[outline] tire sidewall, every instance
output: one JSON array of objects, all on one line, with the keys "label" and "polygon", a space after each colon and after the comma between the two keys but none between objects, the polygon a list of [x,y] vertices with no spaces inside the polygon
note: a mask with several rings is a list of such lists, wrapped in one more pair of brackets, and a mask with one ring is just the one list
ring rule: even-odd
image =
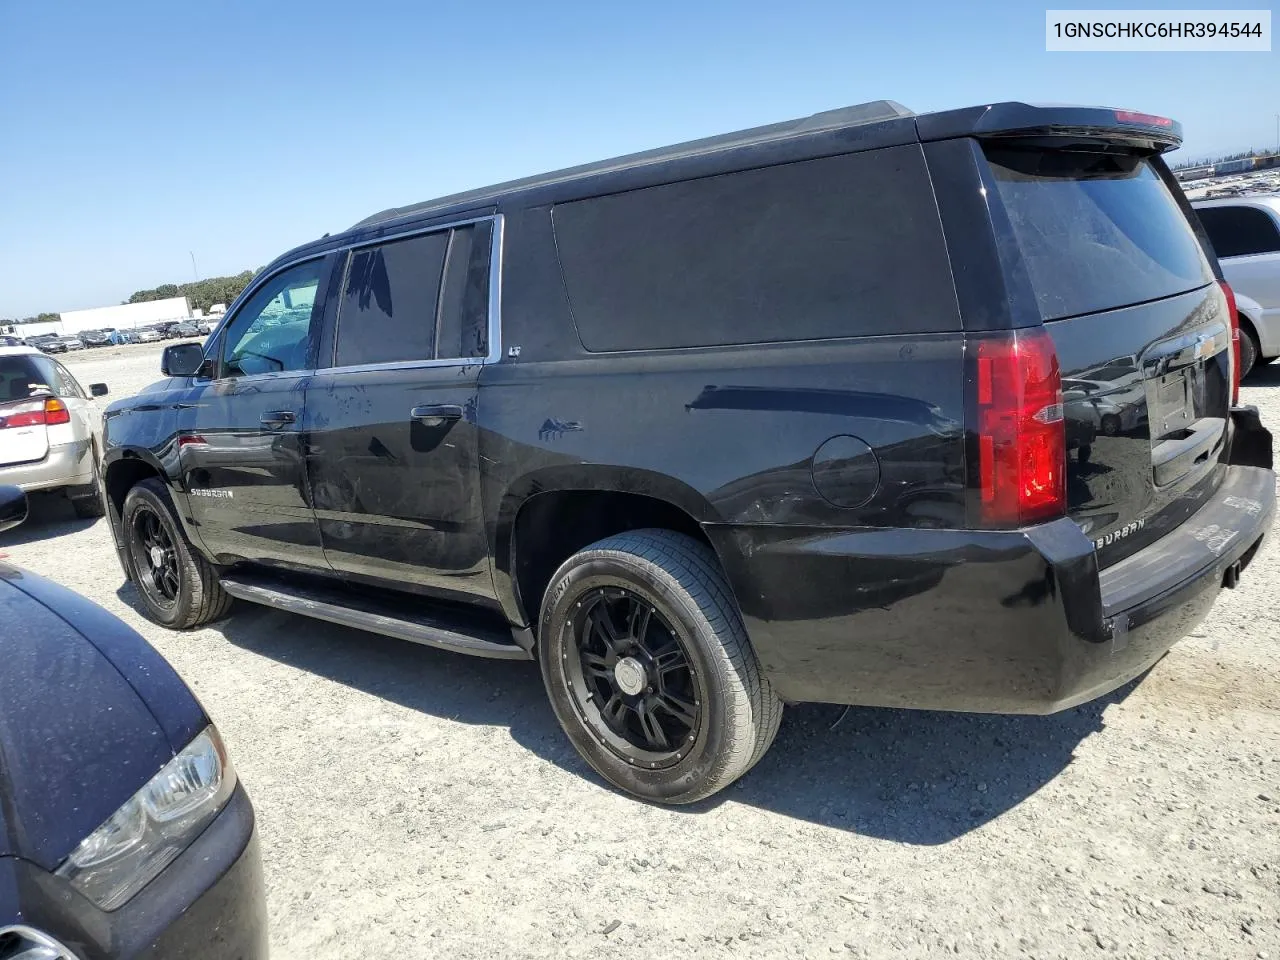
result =
[{"label": "tire sidewall", "polygon": [[[710,627],[690,596],[644,561],[615,554],[598,554],[572,558],[556,574],[543,605],[538,648],[541,671],[554,712],[576,749],[604,779],[643,799],[663,803],[691,802],[705,795],[702,785],[715,779],[727,760],[727,687],[718,662],[709,653],[700,635]],[[696,684],[701,701],[699,730],[690,752],[673,766],[651,771],[625,761],[599,741],[582,720],[564,668],[565,654],[577,656],[570,617],[576,604],[586,595],[601,587],[623,587],[651,604],[678,633],[697,675]]]},{"label": "tire sidewall", "polygon": [[[137,589],[148,617],[161,625],[173,628],[186,621],[191,609],[194,591],[191,581],[191,564],[185,539],[178,525],[167,497],[153,489],[149,483],[144,482],[130,489],[124,502],[121,520],[122,534],[126,542],[125,557],[130,568],[129,573]],[[147,508],[156,513],[174,545],[179,575],[179,590],[175,601],[170,607],[163,607],[154,602],[142,584],[143,574],[137,569],[131,548],[134,536],[134,518],[141,508]]]},{"label": "tire sidewall", "polygon": [[1253,335],[1246,329],[1240,329],[1241,380],[1249,375],[1257,364],[1259,349]]}]

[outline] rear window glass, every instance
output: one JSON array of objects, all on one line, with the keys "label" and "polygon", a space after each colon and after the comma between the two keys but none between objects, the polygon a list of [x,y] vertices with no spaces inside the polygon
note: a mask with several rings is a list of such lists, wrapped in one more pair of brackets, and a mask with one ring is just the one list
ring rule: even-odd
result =
[{"label": "rear window glass", "polygon": [[986,155],[1044,320],[1088,314],[1178,294],[1214,280],[1198,241],[1172,194],[1147,159],[1131,156],[1076,152],[987,148]]},{"label": "rear window glass", "polygon": [[26,399],[32,395],[33,390],[43,387],[52,390],[54,385],[47,383],[47,378],[35,366],[28,357],[20,356],[0,357],[0,403],[7,403]]},{"label": "rear window glass", "polygon": [[583,345],[591,351],[636,350],[820,339],[891,333],[913,333],[959,329],[958,311],[937,209],[919,145],[793,163],[675,183],[558,205],[553,210],[556,239],[573,314]]}]

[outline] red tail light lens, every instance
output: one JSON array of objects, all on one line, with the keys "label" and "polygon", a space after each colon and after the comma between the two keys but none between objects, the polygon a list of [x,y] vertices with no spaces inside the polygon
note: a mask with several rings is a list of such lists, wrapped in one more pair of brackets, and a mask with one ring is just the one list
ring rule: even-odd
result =
[{"label": "red tail light lens", "polygon": [[70,412],[62,400],[50,397],[21,403],[11,407],[0,408],[0,429],[36,426],[65,424],[70,422]]},{"label": "red tail light lens", "polygon": [[1241,377],[1240,342],[1240,331],[1236,300],[1232,287],[1224,280],[1219,282],[1226,299],[1231,332],[1231,406],[1238,406]]},{"label": "red tail light lens", "polygon": [[46,421],[45,404],[43,400],[34,400],[0,408],[0,428],[5,429],[44,425]]},{"label": "red tail light lens", "polygon": [[1062,516],[1066,510],[1065,479],[1066,440],[1060,371],[1052,339],[1042,327],[1016,331],[997,337],[971,340],[975,349],[972,386],[976,421],[980,522],[985,526],[1005,527],[1025,525]]},{"label": "red tail light lens", "polygon": [[48,425],[57,425],[70,423],[70,414],[68,409],[62,401],[56,398],[47,398],[43,404],[45,418],[44,422]]}]

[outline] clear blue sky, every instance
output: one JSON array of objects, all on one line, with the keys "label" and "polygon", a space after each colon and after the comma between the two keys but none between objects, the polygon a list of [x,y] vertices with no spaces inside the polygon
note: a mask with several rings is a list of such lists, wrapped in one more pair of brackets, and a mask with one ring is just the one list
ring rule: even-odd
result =
[{"label": "clear blue sky", "polygon": [[144,0],[73,4],[0,0],[0,318],[117,303],[139,288],[192,279],[191,250],[203,277],[259,266],[290,246],[347,226],[376,210],[585,161],[879,98],[892,98],[920,112],[1006,99],[1115,105],[1174,116],[1185,125],[1187,155],[1274,144],[1280,101],[1280,54],[1077,54],[1044,52],[1044,4],[1021,2],[725,2],[568,3],[491,0],[487,3],[284,0],[202,3]]}]

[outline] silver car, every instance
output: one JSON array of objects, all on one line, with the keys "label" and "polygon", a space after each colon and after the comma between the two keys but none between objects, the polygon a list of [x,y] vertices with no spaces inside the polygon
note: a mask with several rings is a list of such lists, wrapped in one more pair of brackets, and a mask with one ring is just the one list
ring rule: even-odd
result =
[{"label": "silver car", "polygon": [[103,512],[99,460],[101,445],[101,413],[94,399],[108,394],[106,384],[92,384],[87,393],[61,363],[32,347],[0,347],[0,485],[15,485],[27,491],[63,491],[81,518],[99,517]]},{"label": "silver car", "polygon": [[1280,194],[1260,194],[1232,198],[1197,201],[1193,203],[1218,257],[1224,277],[1233,290],[1241,323],[1241,373],[1246,376],[1254,365],[1268,363],[1280,356]]}]

